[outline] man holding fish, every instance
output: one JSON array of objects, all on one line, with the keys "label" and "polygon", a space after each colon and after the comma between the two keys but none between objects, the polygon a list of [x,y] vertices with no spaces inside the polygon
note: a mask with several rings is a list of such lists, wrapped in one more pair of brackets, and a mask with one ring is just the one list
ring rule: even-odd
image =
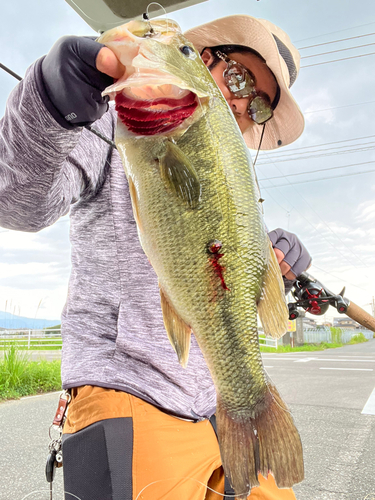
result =
[{"label": "man holding fish", "polygon": [[[257,341],[256,307],[266,330],[277,337],[283,334],[287,312],[281,294],[279,265],[288,285],[309,266],[311,258],[296,236],[278,228],[266,237],[251,161],[239,130],[250,149],[273,149],[293,142],[303,131],[303,117],[289,90],[299,70],[299,56],[285,32],[268,22],[240,14],[211,22],[182,34],[171,20],[137,21],[103,34],[98,42],[86,37],[66,37],[58,41],[47,56],[37,61],[11,95],[0,131],[0,225],[13,229],[37,232],[71,210],[72,271],[67,302],[62,315],[63,341],[62,370],[63,387],[72,391],[63,444],[65,490],[82,500],[187,499],[218,499],[224,491],[224,467],[238,499],[294,499],[291,486],[303,479],[302,448],[291,415],[263,369]],[[81,127],[95,123],[95,128],[111,139],[115,136],[116,110],[119,118],[116,138],[117,150]],[[210,419],[217,412],[219,445]],[[115,99],[116,107],[108,106],[108,96]]]}]

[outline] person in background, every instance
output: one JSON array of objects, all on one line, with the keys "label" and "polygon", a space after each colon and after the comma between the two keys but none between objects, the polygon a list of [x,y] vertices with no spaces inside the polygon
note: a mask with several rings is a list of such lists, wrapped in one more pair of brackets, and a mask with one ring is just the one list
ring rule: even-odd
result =
[{"label": "person in background", "polygon": [[[4,117],[0,123],[0,226],[21,231],[38,231],[50,225],[69,212],[72,268],[67,299],[62,315],[62,383],[71,393],[72,399],[64,429],[63,450],[66,499],[74,495],[82,500],[124,500],[147,499],[218,500],[226,487],[216,435],[210,421],[215,412],[215,389],[203,356],[193,335],[188,366],[184,370],[179,364],[165,332],[161,310],[157,278],[139,244],[126,178],[117,150],[83,127],[91,124],[106,137],[114,138],[116,119],[115,110],[100,93],[123,74],[124,68],[111,51],[91,38],[69,36],[58,40],[47,55],[36,61],[10,95]],[[285,33],[270,22],[245,15],[234,15],[210,22],[186,32],[186,37],[194,44],[226,99],[250,149],[276,149],[297,139],[305,126],[303,117],[289,90],[298,75],[299,54]],[[269,232],[287,287],[312,263],[309,254],[296,235],[280,228]],[[260,477],[260,486],[251,490],[250,499],[295,499],[292,489],[278,490],[271,474],[266,478]],[[231,84],[233,75],[246,83],[247,94]]]}]

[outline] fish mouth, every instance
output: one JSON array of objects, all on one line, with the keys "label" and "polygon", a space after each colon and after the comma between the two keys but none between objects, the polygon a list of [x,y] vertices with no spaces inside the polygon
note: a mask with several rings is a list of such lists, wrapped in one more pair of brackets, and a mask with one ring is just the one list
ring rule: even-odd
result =
[{"label": "fish mouth", "polygon": [[193,115],[199,103],[197,95],[192,91],[180,88],[174,85],[168,84],[153,87],[133,88],[127,88],[118,93],[115,98],[115,108],[121,121],[126,127],[130,131],[138,135],[144,135],[148,136],[166,133],[178,127],[188,118]]}]

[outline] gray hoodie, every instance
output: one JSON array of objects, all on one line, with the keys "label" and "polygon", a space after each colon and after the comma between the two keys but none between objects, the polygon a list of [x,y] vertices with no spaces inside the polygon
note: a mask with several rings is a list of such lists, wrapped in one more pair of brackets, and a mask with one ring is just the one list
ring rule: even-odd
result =
[{"label": "gray hoodie", "polygon": [[[189,419],[208,418],[215,410],[215,392],[212,380],[202,354],[193,335],[187,369],[180,367],[175,353],[168,340],[163,324],[157,278],[139,243],[129,195],[128,185],[118,152],[84,128],[66,130],[57,123],[44,106],[37,85],[37,66],[33,65],[28,71],[25,78],[11,93],[4,118],[0,122],[0,225],[14,230],[34,232],[51,225],[70,210],[70,231],[72,267],[67,300],[62,315],[63,350],[62,355],[62,379],[64,389],[88,384],[125,391],[137,396],[172,414]],[[112,107],[95,125],[96,129],[113,139],[116,119],[114,111]]]}]

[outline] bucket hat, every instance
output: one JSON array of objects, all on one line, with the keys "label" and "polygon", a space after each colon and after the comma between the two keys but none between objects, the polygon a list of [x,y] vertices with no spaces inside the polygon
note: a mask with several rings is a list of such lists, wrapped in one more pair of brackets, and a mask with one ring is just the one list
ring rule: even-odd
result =
[{"label": "bucket hat", "polygon": [[[297,78],[300,65],[300,54],[291,42],[290,38],[283,30],[266,20],[258,19],[248,15],[232,15],[212,21],[186,31],[184,35],[196,48],[201,53],[206,48],[222,45],[239,45],[251,48],[259,53],[264,59],[267,65],[276,78],[280,88],[280,99],[274,111],[273,117],[265,124],[265,130],[261,148],[263,150],[275,149],[293,142],[300,136],[304,128],[304,119],[301,111],[289,90]],[[254,125],[248,128],[243,135],[247,146],[252,149],[258,149],[261,134],[263,126]]]}]

